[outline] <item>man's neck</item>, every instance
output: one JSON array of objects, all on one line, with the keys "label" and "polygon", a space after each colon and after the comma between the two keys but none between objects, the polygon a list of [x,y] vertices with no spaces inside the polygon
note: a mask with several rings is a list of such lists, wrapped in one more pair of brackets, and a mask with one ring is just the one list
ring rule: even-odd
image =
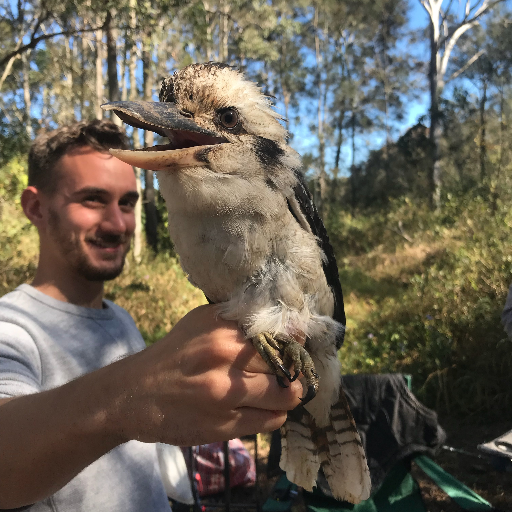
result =
[{"label": "man's neck", "polygon": [[69,276],[55,276],[45,275],[40,266],[32,283],[32,286],[41,292],[55,299],[80,306],[99,309],[103,308],[103,291],[104,287],[102,281],[94,282],[89,281],[80,276],[75,275]]}]

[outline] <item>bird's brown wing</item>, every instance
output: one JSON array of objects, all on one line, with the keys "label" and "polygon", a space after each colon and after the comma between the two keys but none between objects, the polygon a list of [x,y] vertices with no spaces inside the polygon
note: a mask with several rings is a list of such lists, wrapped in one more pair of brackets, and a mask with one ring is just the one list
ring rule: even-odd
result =
[{"label": "bird's brown wing", "polygon": [[[333,318],[344,326],[346,325],[346,321],[342,289],[339,278],[338,268],[333,249],[329,241],[327,232],[312,198],[303,175],[299,170],[293,170],[297,179],[297,183],[293,190],[295,195],[291,198],[288,198],[288,206],[290,211],[297,221],[302,227],[317,237],[319,245],[325,255],[325,259],[322,263],[327,282],[331,289],[334,297],[335,304]],[[337,350],[342,346],[344,333],[343,332],[337,337],[336,344]],[[303,223],[307,221],[307,226]]]}]

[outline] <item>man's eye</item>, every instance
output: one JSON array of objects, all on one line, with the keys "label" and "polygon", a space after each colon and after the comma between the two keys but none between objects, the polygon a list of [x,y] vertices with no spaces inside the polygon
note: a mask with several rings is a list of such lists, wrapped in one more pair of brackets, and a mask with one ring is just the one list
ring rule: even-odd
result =
[{"label": "man's eye", "polygon": [[103,200],[98,196],[86,196],[82,201],[82,202],[85,206],[92,207],[98,207],[103,205]]},{"label": "man's eye", "polygon": [[134,209],[136,204],[136,201],[134,200],[128,200],[124,201],[121,201],[119,204],[120,207],[126,210],[130,211]]}]

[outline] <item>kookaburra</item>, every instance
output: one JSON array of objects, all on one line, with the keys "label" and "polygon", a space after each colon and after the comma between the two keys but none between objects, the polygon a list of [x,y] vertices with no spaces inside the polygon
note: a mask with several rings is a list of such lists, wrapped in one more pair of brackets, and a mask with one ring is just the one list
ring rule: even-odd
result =
[{"label": "kookaburra", "polygon": [[363,448],[341,386],[341,370],[337,352],[343,340],[345,325],[344,305],[334,253],[300,171],[301,158],[287,143],[287,133],[268,98],[240,72],[224,64],[208,63],[188,66],[163,80],[158,102],[113,102],[103,106],[134,127],[153,131],[169,139],[168,144],[137,151],[111,150],[112,155],[133,166],[158,171],[160,190],[167,204],[170,234],[184,270],[192,283],[201,289],[210,302],[218,304],[223,318],[237,321],[246,336],[275,373],[281,385],[303,374],[304,395],[302,404],[290,413],[282,429],[282,451],[280,464],[289,480],[311,491],[321,466],[335,498],[356,503],[369,497],[370,479]]}]

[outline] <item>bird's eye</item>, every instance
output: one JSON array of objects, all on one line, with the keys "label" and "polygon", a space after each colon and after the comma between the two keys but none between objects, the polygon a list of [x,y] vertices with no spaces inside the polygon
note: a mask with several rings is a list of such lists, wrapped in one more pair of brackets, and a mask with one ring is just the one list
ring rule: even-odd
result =
[{"label": "bird's eye", "polygon": [[225,128],[229,129],[233,129],[237,127],[240,121],[238,112],[234,108],[229,108],[222,111],[219,118],[221,123]]}]

